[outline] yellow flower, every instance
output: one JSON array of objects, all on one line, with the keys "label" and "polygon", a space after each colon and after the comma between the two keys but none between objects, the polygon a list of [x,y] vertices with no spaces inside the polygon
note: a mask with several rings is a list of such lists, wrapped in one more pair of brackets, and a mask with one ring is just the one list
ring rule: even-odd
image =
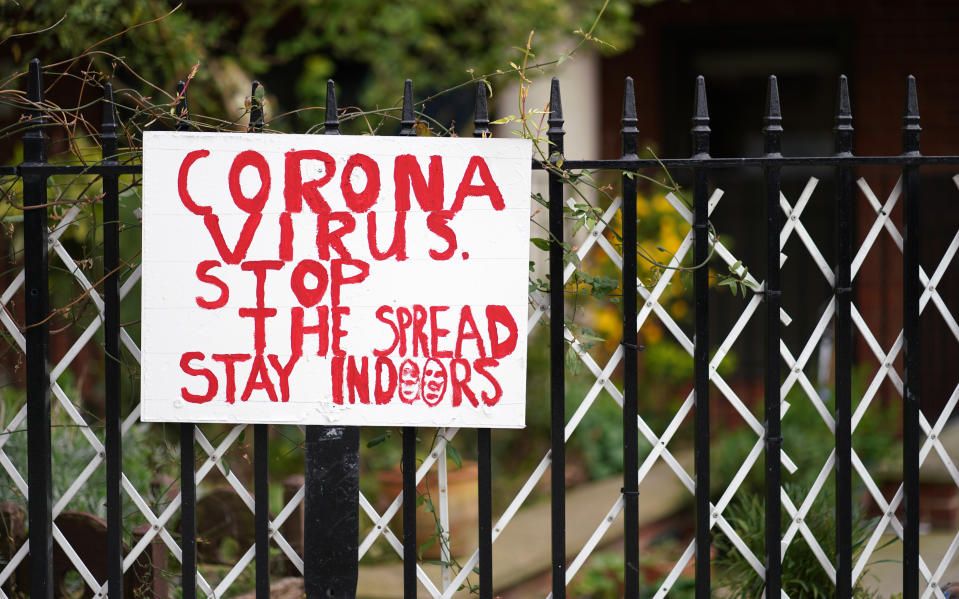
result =
[{"label": "yellow flower", "polygon": [[641,331],[646,342],[646,343],[651,344],[655,343],[662,339],[663,332],[659,325],[648,321],[643,327]]},{"label": "yellow flower", "polygon": [[659,241],[659,245],[667,250],[670,254],[674,254],[678,250],[682,240],[671,230],[668,231],[662,235]]},{"label": "yellow flower", "polygon": [[636,212],[638,217],[644,218],[650,214],[651,210],[650,203],[648,199],[643,197],[638,197],[636,204]]},{"label": "yellow flower", "polygon": [[680,319],[684,317],[688,312],[688,304],[683,300],[675,300],[671,306],[672,313],[675,318]]},{"label": "yellow flower", "polygon": [[656,211],[661,212],[665,212],[673,210],[671,205],[664,195],[656,195],[653,199],[653,207]]},{"label": "yellow flower", "polygon": [[609,351],[613,351],[619,343],[619,341],[623,324],[621,316],[618,310],[611,306],[595,311],[593,318],[593,326],[599,336],[605,339],[603,346]]},{"label": "yellow flower", "polygon": [[611,307],[598,311],[595,318],[595,327],[597,331],[605,334],[604,337],[608,337],[613,333],[618,334],[622,326],[622,321],[617,310]]}]

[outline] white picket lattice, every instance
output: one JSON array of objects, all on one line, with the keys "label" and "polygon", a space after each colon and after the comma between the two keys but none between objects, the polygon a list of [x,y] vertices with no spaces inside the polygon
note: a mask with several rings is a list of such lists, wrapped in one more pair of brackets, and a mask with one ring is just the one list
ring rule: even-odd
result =
[{"label": "white picket lattice", "polygon": [[[54,516],[59,515],[89,481],[104,461],[104,447],[80,410],[78,398],[68,397],[58,381],[101,327],[104,308],[100,295],[59,240],[81,212],[73,207],[50,232],[50,250],[89,297],[99,316],[87,325],[51,371],[52,395],[81,433],[94,455],[61,496],[55,498]],[[757,437],[734,477],[711,507],[711,525],[718,528],[760,576],[764,576],[762,557],[752,552],[724,513],[762,453],[765,428],[718,370],[761,306],[761,292],[744,299],[742,310],[718,345],[709,365],[709,380]],[[836,304],[830,299],[797,354],[782,341],[779,353],[788,370],[779,390],[782,399],[795,389],[810,402],[830,430],[836,429],[833,417],[806,371],[831,324]],[[804,520],[823,489],[836,461],[835,451],[828,452],[811,488],[797,505],[781,488],[781,501],[789,519],[780,544],[784,555],[800,535],[827,574],[835,581],[833,559]],[[622,390],[612,378],[625,356],[621,346],[601,366],[568,327],[565,338],[594,381],[582,398],[568,398],[578,403],[564,430],[568,441],[603,391],[622,406]],[[691,391],[659,435],[640,414],[636,428],[652,448],[639,465],[640,488],[654,465],[661,460],[693,496],[696,483],[669,446],[695,404]],[[123,565],[128,570],[158,537],[178,561],[182,554],[170,526],[177,520],[181,499],[179,493],[157,514],[139,489],[124,475],[123,491],[151,529],[126,554]],[[854,304],[851,313],[856,331],[879,364],[851,419],[854,432],[886,379],[901,395],[903,382],[894,364],[903,344],[901,331],[890,348],[884,348]],[[833,269],[801,218],[816,192],[818,181],[811,177],[793,205],[783,194],[779,203],[785,217],[779,247],[795,235],[831,289],[834,285]],[[857,454],[852,452],[852,465],[883,514],[873,529],[852,572],[854,581],[859,580],[889,526],[901,539],[902,525],[895,513],[902,500],[902,485],[890,500],[885,497]],[[216,468],[251,512],[255,509],[252,493],[223,460],[247,427],[237,424],[215,444],[197,427],[195,441],[206,455],[196,469],[197,485]],[[852,274],[854,281],[883,230],[901,251],[903,238],[889,216],[902,194],[898,182],[883,203],[862,178],[857,185],[876,215],[853,259]],[[635,324],[637,331],[654,318],[692,358],[694,341],[660,302],[677,271],[669,268],[650,289],[637,281],[642,300]],[[361,561],[380,537],[402,558],[403,546],[389,526],[405,500],[400,492],[380,514],[369,497],[360,492],[359,507],[373,523],[362,535],[357,558]],[[921,272],[921,312],[932,306],[959,343],[959,322],[936,289],[959,251],[958,231],[931,273]],[[458,428],[440,429],[435,446],[415,471],[418,483],[436,466],[439,488],[438,517],[444,530],[449,531],[447,443],[457,435]],[[958,488],[959,469],[938,438],[959,401],[958,384],[934,424],[920,414],[925,440],[921,446],[920,463],[935,450]],[[624,507],[622,495],[612,505],[578,517],[596,520],[594,531],[569,564],[566,574],[567,585],[584,566]],[[622,257],[605,234],[623,202],[617,197],[575,251],[580,262],[599,252],[622,269]],[[478,549],[457,570],[443,566],[437,582],[418,564],[417,579],[432,598],[452,598],[478,563]],[[550,466],[551,456],[547,451],[492,527],[494,543],[516,516]],[[22,405],[0,436],[0,466],[24,497],[30,492],[21,470],[4,448],[12,436],[23,429],[27,412]],[[299,489],[270,523],[270,538],[301,573],[304,561],[279,530],[303,503],[304,489]],[[208,597],[219,597],[230,590],[255,557],[255,545],[249,546],[215,587],[198,575],[198,586]],[[959,551],[959,532],[940,561],[930,566],[922,559],[919,567],[928,585],[922,597],[941,597],[940,579]],[[22,271],[0,297],[0,323],[23,353],[25,339],[8,306],[24,283]],[[53,537],[96,597],[105,597],[106,586],[92,575],[77,552],[55,526]],[[664,598],[694,558],[694,542],[689,542],[654,596]],[[0,571],[0,586],[8,581],[29,553],[28,543],[22,544]],[[548,298],[534,293],[528,324],[531,331],[548,312]],[[669,267],[680,266],[692,248],[692,232],[688,232],[670,259]],[[691,225],[693,215],[680,198],[670,193],[666,199],[679,216]],[[715,257],[731,267],[739,261],[719,240],[714,240]],[[121,298],[126,298],[141,278],[136,267],[121,285]],[[123,345],[138,362],[140,349],[125,330],[121,332]],[[125,436],[138,423],[138,407],[125,416],[121,430]],[[710,214],[724,197],[717,189],[708,200]],[[790,473],[797,468],[784,450],[782,464]],[[579,266],[568,264],[563,274],[567,282]],[[745,275],[754,288],[762,291],[763,283]],[[449,563],[448,543],[443,543],[443,560]],[[792,319],[782,310],[780,320],[787,326]],[[783,417],[790,406],[782,404]]]}]

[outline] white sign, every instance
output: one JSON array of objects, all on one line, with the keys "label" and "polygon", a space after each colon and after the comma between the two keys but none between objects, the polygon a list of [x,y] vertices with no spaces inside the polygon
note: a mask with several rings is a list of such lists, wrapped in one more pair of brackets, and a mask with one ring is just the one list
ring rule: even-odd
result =
[{"label": "white sign", "polygon": [[144,134],[141,418],[145,421],[281,423],[337,425],[523,427],[525,415],[526,341],[531,143],[527,140],[150,132]]}]

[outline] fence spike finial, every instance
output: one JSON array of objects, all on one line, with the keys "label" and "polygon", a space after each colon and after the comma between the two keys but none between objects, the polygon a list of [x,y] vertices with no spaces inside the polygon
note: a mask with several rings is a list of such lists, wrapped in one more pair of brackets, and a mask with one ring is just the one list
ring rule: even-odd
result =
[{"label": "fence spike finial", "polygon": [[114,97],[112,83],[107,82],[104,87],[101,136],[115,134],[116,128],[116,119]]},{"label": "fence spike finial", "polygon": [[328,79],[327,83],[326,106],[326,113],[324,125],[325,129],[324,133],[328,135],[339,135],[339,124],[338,109],[335,91],[335,84],[333,79]]},{"label": "fence spike finial", "polygon": [[848,87],[848,81],[846,75],[840,75],[839,82],[839,87],[837,95],[835,125],[834,129],[836,142],[836,150],[837,154],[846,155],[850,154],[852,149],[852,131],[853,133],[851,106]]},{"label": "fence spike finial", "polygon": [[264,126],[263,104],[265,95],[265,89],[258,80],[253,80],[251,89],[250,106],[250,112],[248,132],[260,132]]},{"label": "fence spike finial", "polygon": [[921,130],[917,95],[916,80],[913,75],[908,75],[906,83],[906,94],[905,109],[903,119],[903,153],[919,155],[919,136]]},{"label": "fence spike finial", "polygon": [[48,139],[45,130],[46,119],[41,105],[44,101],[43,76],[40,60],[35,58],[29,62],[28,77],[28,99],[32,106],[25,111],[32,126],[24,133],[24,157],[33,156],[40,162],[46,162],[46,143]]},{"label": "fence spike finial", "polygon": [[176,91],[176,95],[175,116],[177,120],[176,127],[176,131],[187,131],[189,128],[189,113],[187,99],[187,87],[185,82],[181,80],[177,82]]},{"label": "fence spike finial", "polygon": [[907,80],[905,116],[913,116],[918,118],[918,104],[916,84],[916,78],[912,75],[908,75]]},{"label": "fence spike finial", "polygon": [[763,132],[764,136],[764,150],[766,154],[772,154],[776,155],[781,153],[782,119],[780,100],[777,77],[774,75],[770,75],[767,86],[766,103]]},{"label": "fence spike finial", "polygon": [[39,58],[34,58],[29,62],[28,79],[28,99],[32,102],[39,103],[44,101],[43,78],[41,64]]},{"label": "fence spike finial", "polygon": [[692,124],[691,132],[692,136],[694,157],[701,157],[709,155],[710,134],[709,119],[705,82],[705,78],[701,75],[697,77],[694,95],[694,112],[691,120]]},{"label": "fence spike finial", "polygon": [[490,137],[487,93],[488,91],[488,83],[484,80],[480,80],[477,85],[474,109],[474,129],[473,136],[480,138]]},{"label": "fence spike finial", "polygon": [[694,117],[697,121],[702,120],[708,123],[709,118],[706,92],[704,75],[698,75],[696,81],[696,87],[694,101]]},{"label": "fence spike finial", "polygon": [[414,128],[415,124],[412,81],[411,79],[406,79],[404,86],[403,101],[401,117],[401,127],[400,136],[414,136],[415,132]]},{"label": "fence spike finial", "polygon": [[837,99],[837,116],[842,117],[851,117],[851,104],[849,94],[847,77],[844,74],[839,76],[839,89]]},{"label": "fence spike finial", "polygon": [[767,124],[780,123],[782,118],[777,76],[770,75],[767,82],[766,107],[765,120]]},{"label": "fence spike finial", "polygon": [[627,76],[625,79],[623,103],[622,116],[624,126],[627,122],[634,126],[638,123],[635,99],[634,82],[633,77]]},{"label": "fence spike finial", "polygon": [[107,82],[104,87],[102,119],[100,135],[102,146],[102,155],[105,160],[116,160],[117,156],[117,125],[113,91],[112,83]]},{"label": "fence spike finial", "polygon": [[635,99],[634,84],[633,78],[627,76],[625,80],[623,101],[621,134],[622,140],[622,149],[623,157],[636,157],[638,149],[638,130],[637,126],[638,122]]},{"label": "fence spike finial", "polygon": [[549,125],[548,134],[559,135],[563,135],[563,123],[564,125],[560,88],[560,82],[557,77],[553,77],[551,83],[549,106],[549,116],[547,121]]}]

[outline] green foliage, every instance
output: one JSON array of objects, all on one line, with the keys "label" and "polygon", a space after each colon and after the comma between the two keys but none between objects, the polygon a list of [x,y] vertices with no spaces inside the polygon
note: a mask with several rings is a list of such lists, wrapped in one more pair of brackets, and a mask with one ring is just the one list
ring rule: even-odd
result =
[{"label": "green foliage", "polygon": [[588,565],[577,578],[577,582],[571,586],[569,593],[573,596],[588,599],[617,599],[622,596],[623,590],[624,568],[624,560],[621,552],[601,552],[593,555],[590,560]]},{"label": "green foliage", "polygon": [[[798,507],[818,475],[835,443],[834,437],[806,393],[795,388],[785,399],[789,406],[782,422],[783,450],[798,465],[794,474],[782,469],[784,488]],[[754,553],[762,559],[764,548],[764,479],[761,458],[751,470],[724,515]],[[803,538],[797,534],[783,558],[784,591],[791,596],[816,598],[834,596],[834,586]],[[869,469],[888,457],[895,445],[898,406],[884,406],[875,401],[868,409],[853,435],[854,449]],[[717,582],[731,590],[731,599],[749,599],[762,596],[762,581],[724,534],[717,532],[714,537],[717,556],[714,560],[718,573]],[[711,452],[715,497],[742,466],[744,458],[756,443],[757,436],[750,428],[742,427],[735,431],[722,433]],[[804,520],[828,556],[835,555],[835,480],[831,473]],[[853,537],[853,560],[857,559],[876,522],[864,519],[861,506],[854,504]],[[852,390],[855,406],[865,389],[868,364],[854,368]],[[860,583],[853,594],[858,599],[866,599],[876,596]],[[827,397],[822,406],[827,413],[834,414],[834,397]],[[789,515],[783,509],[783,531],[790,525]],[[862,490],[861,484],[853,489],[853,497],[858,497]],[[865,571],[860,580],[868,579]]]},{"label": "green foliage", "polygon": [[[83,430],[67,413],[55,397],[52,401],[51,424],[52,496],[59,499],[77,479],[96,455],[84,432],[93,434],[102,445],[104,441],[103,423],[90,413],[81,413],[88,424],[87,432]],[[175,443],[149,434],[142,426],[134,426],[124,435],[123,470],[125,476],[143,495],[147,502],[155,506],[167,502],[167,489],[153,485],[159,474],[176,475]],[[102,462],[64,509],[85,511],[102,517],[106,516],[105,493],[105,467]],[[27,464],[27,435],[25,427],[12,431],[6,437],[3,449],[15,465]],[[16,413],[25,406],[25,391],[8,385],[2,392],[3,427],[7,426]],[[11,479],[5,476],[5,481],[0,487],[0,502],[8,501],[26,506],[26,499]],[[80,393],[71,374],[68,370],[58,380],[68,398],[78,398]],[[124,514],[134,514],[138,510],[124,493]],[[133,529],[132,522],[125,527],[128,533]]]},{"label": "green foliage", "polygon": [[[569,450],[579,456],[590,479],[599,479],[620,474],[623,468],[623,410],[603,391],[583,418],[568,444]],[[648,441],[637,433],[639,449],[641,456],[650,449]],[[579,403],[569,402],[567,406],[567,422]],[[585,395],[585,390],[580,395]]]},{"label": "green foliage", "polygon": [[[194,63],[206,63],[214,56],[216,43],[225,37],[229,18],[199,19],[182,9],[170,11],[174,6],[164,0],[28,0],[21,2],[4,2],[0,8],[0,39],[5,40],[9,58],[0,58],[0,69],[6,73],[23,70],[31,57],[40,57],[45,65],[65,61],[60,66],[64,69],[73,62],[111,76],[121,60],[136,67],[136,74],[121,68],[117,75],[145,96],[151,96],[159,90],[172,90],[177,79],[186,79]],[[210,71],[202,70],[199,79],[204,82],[190,98],[194,106],[213,110],[217,104],[215,79]],[[73,60],[88,51],[87,57],[78,61]]]},{"label": "green foliage", "polygon": [[[569,596],[581,599],[621,599],[624,591],[624,558],[621,551],[602,551],[592,555],[587,564],[576,576],[569,588]],[[652,555],[647,553],[647,560],[641,559],[640,598],[645,599],[653,596],[663,583],[665,576],[653,581],[642,575],[646,573],[641,563],[650,559],[661,561],[662,557],[654,546]],[[692,599],[695,595],[694,580],[681,576],[673,585],[668,595],[672,599]]]},{"label": "green foliage", "polygon": [[[818,475],[835,443],[834,437],[810,399],[797,385],[790,392],[784,400],[788,406],[782,422],[783,450],[797,466],[796,472],[791,474],[785,469],[781,470],[784,482],[798,488],[809,488]],[[898,434],[899,406],[895,404],[884,405],[876,399],[866,411],[853,434],[853,448],[868,469],[874,468],[896,451],[896,441]],[[713,476],[717,484],[727,484],[743,465],[743,459],[757,442],[757,434],[744,425],[733,431],[724,431],[719,435],[711,453]],[[743,482],[740,493],[744,495],[762,495],[764,487],[761,458]],[[866,387],[866,376],[870,369],[868,363],[854,367],[852,385],[853,411]],[[825,401],[817,399],[826,413],[834,415],[835,405],[834,398],[828,395]],[[854,489],[854,497],[858,491]]]},{"label": "green foliage", "polygon": [[[568,45],[568,40],[583,39],[607,53],[628,48],[637,31],[632,10],[643,0],[533,0],[525,2],[467,0],[386,2],[380,0],[267,0],[218,6],[198,3],[174,7],[163,0],[25,0],[0,6],[0,40],[8,38],[11,64],[0,58],[0,68],[7,72],[22,68],[31,57],[39,55],[46,65],[95,50],[83,60],[110,77],[119,60],[136,68],[136,74],[121,67],[119,77],[146,97],[161,89],[168,92],[198,64],[197,85],[191,92],[192,111],[235,119],[237,105],[222,112],[221,102],[233,93],[231,73],[237,69],[264,82],[280,100],[275,112],[325,104],[325,79],[336,76],[347,97],[367,107],[394,106],[397,101],[402,77],[413,77],[419,94],[433,94],[483,76],[511,70],[507,65],[522,53],[517,44],[535,29],[539,46]],[[323,122],[323,111],[302,111],[300,125]],[[593,29],[593,20],[603,11],[607,16]]]},{"label": "green foliage", "polygon": [[[835,595],[835,586],[801,534],[797,533],[784,555],[782,563],[782,589],[788,596],[812,599],[825,599]],[[716,584],[727,591],[728,599],[758,599],[763,596],[764,581],[733,545],[725,534],[718,533],[714,536],[715,556],[712,562],[718,574]],[[765,544],[765,508],[762,494],[750,494],[734,501],[724,515],[752,552],[762,560]],[[824,490],[803,519],[821,546],[826,556],[836,555],[834,497],[831,492]],[[858,559],[875,523],[864,519],[860,510],[853,509],[853,562]],[[860,581],[855,587],[853,596],[857,599],[868,599],[876,596],[875,592],[865,588]],[[808,488],[786,487],[791,496],[805,496]],[[783,531],[789,526],[788,515],[783,509]]]}]

